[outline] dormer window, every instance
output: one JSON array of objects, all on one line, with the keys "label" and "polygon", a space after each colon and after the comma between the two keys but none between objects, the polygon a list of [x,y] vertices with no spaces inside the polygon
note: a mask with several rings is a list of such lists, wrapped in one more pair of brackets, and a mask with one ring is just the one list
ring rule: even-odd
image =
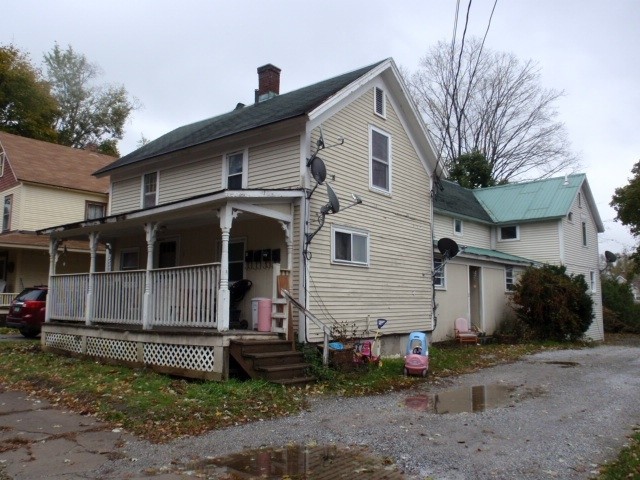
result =
[{"label": "dormer window", "polygon": [[375,113],[382,117],[386,117],[386,109],[385,94],[383,90],[379,87],[375,87]]}]

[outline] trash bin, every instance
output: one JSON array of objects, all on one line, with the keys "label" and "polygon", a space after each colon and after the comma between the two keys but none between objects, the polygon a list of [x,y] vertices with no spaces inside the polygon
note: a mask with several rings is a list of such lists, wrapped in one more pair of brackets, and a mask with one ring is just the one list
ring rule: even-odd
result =
[{"label": "trash bin", "polygon": [[268,298],[258,297],[252,299],[252,329],[264,332],[269,332],[271,329],[271,320],[272,300]]}]

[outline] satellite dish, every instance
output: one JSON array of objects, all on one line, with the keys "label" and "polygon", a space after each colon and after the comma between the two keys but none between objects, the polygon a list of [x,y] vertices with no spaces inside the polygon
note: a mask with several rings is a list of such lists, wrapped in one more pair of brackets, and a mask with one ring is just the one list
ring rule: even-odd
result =
[{"label": "satellite dish", "polygon": [[617,255],[613,253],[610,251],[606,251],[604,252],[605,258],[607,263],[614,263],[617,259]]},{"label": "satellite dish", "polygon": [[332,187],[328,184],[327,185],[327,191],[329,199],[329,203],[327,204],[328,210],[328,212],[333,213],[338,213],[340,209],[339,199],[338,198],[335,192]]},{"label": "satellite dish", "polygon": [[446,258],[454,258],[459,252],[459,248],[457,243],[453,240],[447,237],[443,237],[438,241],[437,245],[438,249],[442,255]]},{"label": "satellite dish", "polygon": [[325,180],[327,174],[325,164],[323,160],[320,157],[314,156],[310,163],[311,174],[318,184],[322,184]]}]

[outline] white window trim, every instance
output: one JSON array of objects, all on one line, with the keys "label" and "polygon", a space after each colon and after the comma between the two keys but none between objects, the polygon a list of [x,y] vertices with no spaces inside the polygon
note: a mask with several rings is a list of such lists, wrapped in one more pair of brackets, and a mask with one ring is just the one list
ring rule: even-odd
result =
[{"label": "white window trim", "polygon": [[[370,267],[370,235],[368,231],[355,228],[332,225],[331,232],[331,263],[338,265],[345,265],[359,267]],[[335,250],[335,234],[338,233],[346,233],[352,235],[357,235],[366,237],[366,262],[360,262],[351,260],[349,261],[340,259],[336,259]]]},{"label": "white window trim", "polygon": [[[369,163],[369,184],[370,190],[379,193],[390,196],[392,193],[392,138],[391,134],[370,124],[369,129],[369,155],[368,159]],[[389,182],[388,191],[373,184],[373,170],[372,166],[373,162],[373,155],[372,151],[373,143],[373,133],[374,131],[388,138],[388,164]]]},{"label": "white window trim", "polygon": [[[519,225],[506,225],[502,226],[498,226],[498,241],[501,242],[510,242],[519,241],[520,239],[520,230]],[[515,227],[516,229],[516,238],[512,238],[504,239],[502,237],[502,228],[507,228],[510,227]]]},{"label": "white window trim", "polygon": [[[431,278],[434,282],[434,288],[437,290],[446,290],[446,283],[447,278],[446,271],[446,264],[445,264],[440,271],[440,276],[442,279],[442,284],[440,285],[435,284],[435,278]],[[435,263],[439,261],[441,265],[444,261],[444,259],[440,257],[436,256],[434,256],[433,261],[433,268],[435,272],[436,267]]]},{"label": "white window trim", "polygon": [[[462,220],[458,218],[454,218],[453,221],[453,231],[454,235],[459,236],[463,236],[464,227],[463,226],[463,222]],[[456,231],[456,222],[459,222],[460,226],[460,232]]]},{"label": "white window trim", "polygon": [[223,164],[222,187],[224,189],[228,189],[229,162],[229,157],[233,155],[241,154],[243,155],[242,176],[242,188],[246,189],[248,185],[248,147],[243,150],[238,150],[226,153],[223,157]]},{"label": "white window trim", "polygon": [[[373,97],[374,105],[373,109],[375,114],[380,117],[386,119],[386,93],[384,89],[376,86],[374,89],[374,93]],[[382,113],[378,112],[377,107],[378,91],[382,96]]]},{"label": "white window trim", "polygon": [[160,180],[160,171],[153,171],[151,172],[147,172],[142,175],[141,180],[141,191],[140,204],[141,208],[154,208],[152,207],[145,207],[145,176],[151,174],[155,173],[156,177],[155,205],[158,206],[159,202]]},{"label": "white window trim", "polygon": [[591,293],[596,293],[597,291],[597,281],[596,272],[594,271],[590,271],[590,285]]},{"label": "white window trim", "polygon": [[[505,265],[504,271],[505,275],[505,292],[508,293],[513,293],[515,288],[516,280],[515,270],[513,266],[509,265]],[[511,272],[511,284],[508,283],[509,276],[508,273],[509,269]],[[508,289],[509,285],[511,285],[514,287],[512,289]]]}]

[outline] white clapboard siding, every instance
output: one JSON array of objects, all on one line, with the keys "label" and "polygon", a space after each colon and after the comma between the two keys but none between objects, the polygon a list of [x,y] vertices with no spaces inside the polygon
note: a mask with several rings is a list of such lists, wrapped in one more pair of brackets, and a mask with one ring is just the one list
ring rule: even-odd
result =
[{"label": "white clapboard siding", "polygon": [[559,220],[549,220],[551,221],[519,224],[519,240],[507,241],[497,241],[495,248],[500,251],[514,255],[538,261],[537,262],[558,264],[560,260],[560,243]]},{"label": "white clapboard siding", "polygon": [[434,216],[434,236],[435,240],[445,237],[454,239],[458,243],[462,245],[468,245],[480,248],[491,248],[491,226],[467,220],[462,220],[463,226],[462,235],[455,233],[453,224],[456,217],[435,213]]}]

